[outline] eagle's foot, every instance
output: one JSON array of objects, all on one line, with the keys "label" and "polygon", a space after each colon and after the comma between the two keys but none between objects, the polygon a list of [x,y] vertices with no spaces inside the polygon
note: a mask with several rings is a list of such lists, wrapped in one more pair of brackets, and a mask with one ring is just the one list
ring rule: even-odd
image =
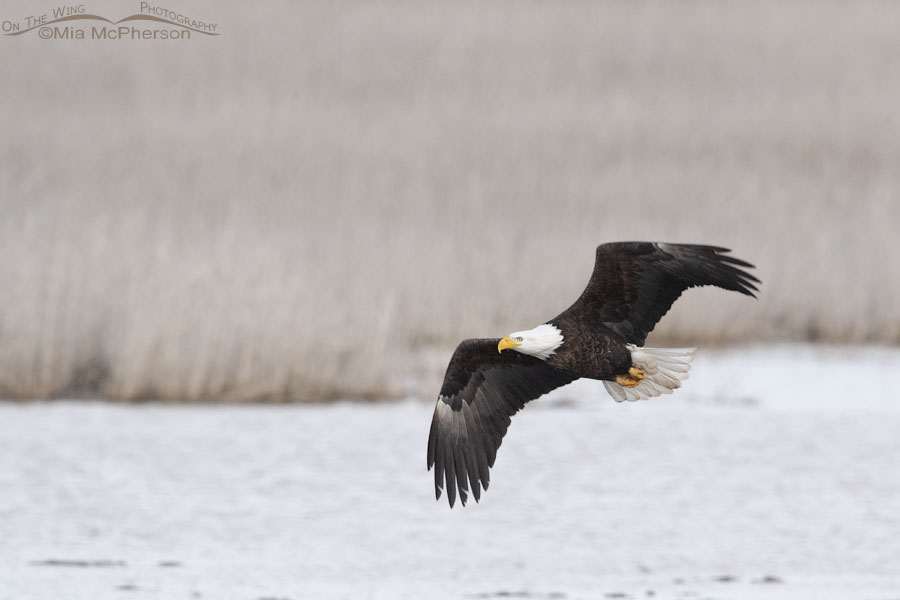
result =
[{"label": "eagle's foot", "polygon": [[624,387],[632,388],[638,385],[645,377],[645,370],[634,367],[631,367],[627,375],[618,375],[616,378],[616,382],[620,385]]}]

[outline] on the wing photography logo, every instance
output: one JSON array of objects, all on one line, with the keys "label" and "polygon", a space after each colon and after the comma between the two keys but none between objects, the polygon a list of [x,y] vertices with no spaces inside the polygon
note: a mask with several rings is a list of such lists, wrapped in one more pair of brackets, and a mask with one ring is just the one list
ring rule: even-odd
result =
[{"label": "on the wing photography logo", "polygon": [[84,4],[61,5],[47,12],[28,15],[18,20],[0,20],[0,32],[7,36],[37,35],[40,39],[59,40],[189,40],[195,37],[219,35],[217,23],[195,18],[180,11],[142,1],[137,13],[115,20],[89,12]]}]

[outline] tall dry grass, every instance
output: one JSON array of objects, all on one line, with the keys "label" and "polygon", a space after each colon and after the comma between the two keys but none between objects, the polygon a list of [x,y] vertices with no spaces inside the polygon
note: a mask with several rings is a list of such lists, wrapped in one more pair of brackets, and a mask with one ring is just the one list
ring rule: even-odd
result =
[{"label": "tall dry grass", "polygon": [[[43,41],[32,35],[0,40],[0,397],[47,397],[85,394],[124,399],[220,400],[309,400],[405,393],[432,394],[453,344],[463,337],[499,335],[549,319],[577,296],[591,271],[594,245],[614,239],[654,239],[724,244],[755,264],[764,283],[759,302],[713,290],[690,291],[666,318],[651,341],[712,343],[808,339],[845,343],[900,341],[900,256],[895,231],[900,220],[900,33],[900,5],[874,2],[650,3],[228,3],[193,3],[171,7],[219,23],[222,36],[176,43]],[[33,13],[33,2],[5,3],[1,19]],[[121,3],[96,2],[90,11],[124,17]]]}]

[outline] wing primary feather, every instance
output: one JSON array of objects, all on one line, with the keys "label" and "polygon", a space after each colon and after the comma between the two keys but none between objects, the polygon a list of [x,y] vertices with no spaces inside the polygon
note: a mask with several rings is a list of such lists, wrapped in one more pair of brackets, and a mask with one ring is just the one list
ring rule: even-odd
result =
[{"label": "wing primary feather", "polygon": [[465,448],[466,459],[471,493],[472,493],[477,503],[480,499],[481,486],[480,483],[477,461],[472,444]]},{"label": "wing primary feather", "polygon": [[[435,460],[435,448],[438,436],[438,432],[440,424],[440,407],[436,406],[432,421],[428,439],[427,460],[427,468],[430,470],[434,464]],[[443,398],[439,398],[438,403],[443,402]]]},{"label": "wing primary feather", "polygon": [[434,469],[435,496],[436,500],[440,499],[442,491],[444,474],[444,464],[441,456],[438,454]]},{"label": "wing primary feather", "polygon": [[463,448],[458,442],[454,450],[454,462],[456,469],[456,482],[460,500],[463,506],[465,506],[468,498],[468,476]]},{"label": "wing primary feather", "polygon": [[482,447],[483,443],[479,430],[475,422],[474,412],[470,406],[464,406],[463,411],[466,420],[467,430],[469,434],[469,442],[465,447],[467,466],[469,476],[470,488],[477,503],[480,499],[480,493],[481,489],[480,478],[480,471],[477,456],[477,451]]},{"label": "wing primary feather", "polygon": [[456,477],[454,461],[453,443],[449,436],[448,436],[445,442],[444,447],[445,454],[444,458],[445,462],[445,470],[446,484],[445,488],[451,509],[455,503],[457,493],[456,486]]},{"label": "wing primary feather", "polygon": [[721,262],[729,263],[735,265],[746,268],[755,268],[755,265],[743,260],[737,258],[729,254],[718,254],[718,257]]},{"label": "wing primary feather", "polygon": [[480,438],[478,443],[474,447],[478,464],[478,470],[482,486],[486,490],[489,484],[489,468],[486,453],[486,448],[492,443],[488,436],[489,435],[482,421],[479,411],[473,406],[471,411],[474,424]]},{"label": "wing primary feather", "polygon": [[445,415],[445,411],[449,409],[445,402],[442,396],[438,399],[432,421],[428,444],[428,469],[434,468],[435,498],[439,501],[444,483],[444,459],[442,449],[444,445],[440,443],[439,436],[439,432]]}]

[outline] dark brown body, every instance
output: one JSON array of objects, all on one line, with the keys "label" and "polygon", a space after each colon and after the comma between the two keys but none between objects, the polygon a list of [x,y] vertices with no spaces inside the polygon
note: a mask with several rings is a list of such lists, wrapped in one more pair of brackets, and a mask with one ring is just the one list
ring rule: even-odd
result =
[{"label": "dark brown body", "polygon": [[605,327],[598,327],[592,324],[586,326],[577,322],[574,317],[567,315],[568,310],[549,322],[561,330],[563,337],[563,343],[552,356],[547,359],[547,364],[574,376],[602,380],[614,380],[616,376],[626,374],[632,365],[631,355],[624,341],[620,341],[617,335]]}]

